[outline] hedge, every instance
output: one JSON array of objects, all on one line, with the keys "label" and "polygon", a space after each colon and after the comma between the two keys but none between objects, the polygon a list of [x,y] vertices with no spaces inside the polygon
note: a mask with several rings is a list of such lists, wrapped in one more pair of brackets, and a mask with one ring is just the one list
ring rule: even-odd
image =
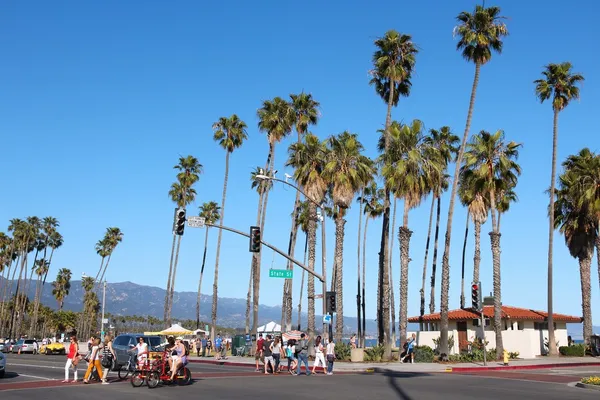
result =
[{"label": "hedge", "polygon": [[585,355],[585,345],[581,344],[574,344],[576,345],[568,346],[563,346],[559,347],[559,353],[563,356],[580,357],[584,357]]}]

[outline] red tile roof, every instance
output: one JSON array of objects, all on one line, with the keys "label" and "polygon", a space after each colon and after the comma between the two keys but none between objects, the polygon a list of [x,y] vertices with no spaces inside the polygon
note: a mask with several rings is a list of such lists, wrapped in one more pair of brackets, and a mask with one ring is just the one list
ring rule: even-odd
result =
[{"label": "red tile roof", "polygon": [[[545,321],[547,317],[547,312],[509,306],[502,306],[502,319],[537,321]],[[448,315],[448,319],[454,321],[460,321],[480,318],[479,315],[469,309],[458,309],[449,311]],[[422,317],[410,317],[407,322],[439,322],[441,318],[439,313],[425,315]],[[553,316],[555,322],[560,322],[577,323],[582,322],[582,318],[578,317],[554,313]],[[494,311],[492,306],[484,306],[484,315],[489,318],[493,316]]]}]

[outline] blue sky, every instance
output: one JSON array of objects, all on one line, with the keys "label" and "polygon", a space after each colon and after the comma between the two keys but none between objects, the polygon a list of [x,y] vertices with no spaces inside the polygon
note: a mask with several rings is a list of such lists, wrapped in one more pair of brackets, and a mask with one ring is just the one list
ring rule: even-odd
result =
[{"label": "blue sky", "polygon": [[[268,149],[265,135],[257,130],[256,111],[265,99],[306,91],[321,103],[321,121],[311,130],[321,138],[347,130],[358,133],[368,155],[376,156],[377,130],[383,127],[386,107],[368,84],[374,40],[392,28],[412,35],[419,48],[412,94],[393,111],[394,120],[422,119],[428,129],[449,125],[457,135],[463,133],[474,67],[460,58],[452,32],[459,11],[474,9],[475,0],[412,2],[321,2],[312,0],[296,4],[281,1],[159,2],[4,1],[0,21],[2,91],[0,95],[0,131],[2,135],[2,200],[0,229],[6,229],[9,218],[52,215],[59,219],[66,244],[54,256],[52,275],[61,267],[70,268],[78,279],[82,272],[94,274],[100,263],[93,246],[108,226],[119,226],[126,236],[114,255],[106,278],[112,282],[127,280],[164,287],[169,263],[173,206],[167,195],[178,156],[192,154],[204,164],[196,201],[187,211],[194,215],[202,201],[221,201],[225,154],[212,139],[211,123],[234,112],[248,124],[249,139],[231,158],[225,225],[244,230],[255,222],[257,196],[250,187],[249,174],[255,166],[264,164]],[[551,106],[537,102],[532,81],[539,77],[544,64],[568,60],[586,77],[580,99],[560,115],[559,161],[585,146],[599,152],[592,116],[600,109],[599,56],[593,49],[600,30],[595,19],[599,6],[589,1],[573,0],[570,7],[580,11],[564,25],[563,1],[495,1],[503,10],[510,33],[503,52],[482,69],[471,131],[504,129],[508,139],[524,143],[519,160],[524,170],[517,188],[519,200],[502,219],[502,303],[546,310],[547,198],[543,191],[549,186],[552,124]],[[250,258],[247,239],[224,232],[220,263],[219,296],[246,297]],[[570,257],[560,234],[555,235],[555,312],[581,315],[578,262]],[[408,314],[418,315],[420,284],[430,199],[410,214],[412,236]],[[286,249],[295,192],[278,184],[270,196],[264,240]],[[196,290],[205,230],[185,229],[175,290]],[[356,254],[358,208],[355,203],[349,211],[344,254],[345,314],[355,316]],[[456,208],[451,257],[451,309],[459,306],[461,251],[466,213],[460,206]],[[268,277],[268,268],[284,268],[285,260],[264,249],[260,303],[275,305],[281,302],[282,280]],[[376,275],[380,220],[369,225],[367,291],[368,317],[375,317]],[[491,289],[491,256],[487,235],[489,224],[483,228],[482,283],[486,292]],[[211,293],[217,232],[211,232],[203,292]],[[275,160],[280,177],[293,171],[284,165],[293,136],[278,143]],[[334,241],[334,225],[328,227],[328,261],[331,269]],[[598,304],[599,293],[594,261],[592,275],[593,304]],[[399,258],[397,246],[394,255],[395,293],[398,297]],[[470,237],[466,277],[472,274],[472,237]],[[442,221],[445,225],[448,200],[444,196]],[[299,279],[294,279],[294,305],[299,292]],[[594,309],[594,323],[600,325],[600,310]]]}]

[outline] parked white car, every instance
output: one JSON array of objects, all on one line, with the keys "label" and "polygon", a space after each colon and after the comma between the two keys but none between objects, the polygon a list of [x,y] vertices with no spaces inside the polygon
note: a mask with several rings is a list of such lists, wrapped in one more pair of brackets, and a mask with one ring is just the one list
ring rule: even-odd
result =
[{"label": "parked white car", "polygon": [[6,355],[1,352],[0,353],[0,378],[3,378],[5,374],[6,362]]}]

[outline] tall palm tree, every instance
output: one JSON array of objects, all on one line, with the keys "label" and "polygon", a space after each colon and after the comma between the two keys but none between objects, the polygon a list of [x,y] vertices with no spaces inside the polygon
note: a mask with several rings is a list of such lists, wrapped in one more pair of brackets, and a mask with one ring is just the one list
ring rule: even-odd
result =
[{"label": "tall palm tree", "polygon": [[[275,145],[292,132],[293,125],[296,119],[296,115],[291,105],[280,97],[276,97],[272,100],[264,101],[262,106],[257,112],[259,130],[266,133],[269,146],[269,151],[267,161],[265,165],[265,172],[268,174],[275,170],[274,165]],[[261,253],[257,252],[253,254],[252,262],[253,264],[253,332],[257,335],[260,279]],[[264,235],[264,229],[269,192],[267,190],[262,197],[262,203],[259,203],[260,215],[260,222],[261,234]]]},{"label": "tall palm tree", "polygon": [[579,260],[582,302],[583,322],[583,336],[585,343],[589,343],[592,333],[591,286],[591,263],[593,256],[594,242],[597,236],[598,221],[591,203],[585,193],[586,185],[581,185],[586,174],[578,167],[592,159],[587,154],[583,153],[584,149],[579,154],[571,156],[563,163],[565,170],[563,174],[559,176],[559,187],[556,193],[556,198],[554,206],[555,227],[564,235],[565,241],[571,255]]},{"label": "tall palm tree", "polygon": [[372,161],[362,154],[364,148],[358,140],[358,135],[346,131],[338,135],[329,137],[326,142],[327,148],[325,169],[324,167],[322,176],[328,184],[332,186],[333,201],[336,211],[334,216],[336,228],[335,263],[336,277],[335,285],[336,291],[336,329],[335,336],[337,341],[341,341],[343,334],[343,250],[345,218],[347,210],[356,194],[365,184],[373,179],[374,170]]},{"label": "tall palm tree", "polygon": [[105,264],[101,275],[98,281],[95,282],[97,286],[103,281],[105,273],[110,262],[113,251],[115,250],[119,243],[121,243],[123,238],[123,234],[119,227],[108,227],[104,239],[105,245],[105,249],[107,256],[107,260]]},{"label": "tall palm tree", "polygon": [[52,293],[58,303],[59,309],[61,312],[63,307],[65,298],[69,293],[71,286],[70,282],[72,274],[70,270],[71,269],[61,268],[58,272],[56,279],[52,284],[53,288]]},{"label": "tall palm tree", "polygon": [[496,353],[499,360],[503,355],[502,329],[501,284],[500,239],[501,234],[498,221],[497,196],[498,191],[503,189],[503,182],[508,182],[510,187],[515,187],[522,168],[515,162],[518,157],[518,150],[521,145],[515,142],[505,142],[503,130],[499,130],[492,134],[483,130],[473,137],[467,148],[464,161],[464,171],[466,175],[474,175],[475,179],[480,180],[484,189],[490,200],[490,211],[492,223],[492,230],[490,234],[493,263],[494,313],[494,326],[496,334]]},{"label": "tall palm tree", "polygon": [[[315,267],[316,229],[317,209],[316,205],[321,203],[325,195],[327,188],[327,184],[322,175],[325,165],[325,155],[327,151],[325,144],[318,139],[315,135],[309,133],[305,135],[305,143],[293,143],[289,148],[289,156],[286,165],[295,168],[294,173],[294,179],[303,187],[309,201],[308,236],[308,269],[314,271]],[[307,291],[308,297],[308,329],[309,339],[314,337],[315,327],[314,277],[309,274]]]},{"label": "tall palm tree", "polygon": [[[259,197],[257,213],[257,220],[256,225],[260,226],[261,222],[262,206],[264,202],[263,200],[266,194],[272,189],[273,185],[272,180],[267,180],[259,179],[256,177],[265,173],[265,171],[260,167],[256,167],[254,171],[251,172],[251,187],[257,190]],[[255,274],[258,269],[259,258],[254,253],[252,258],[249,283],[247,295],[246,314],[246,334],[248,334],[250,329],[250,319],[251,296],[255,287]],[[272,177],[273,175],[271,171],[267,171],[266,175]],[[253,332],[258,326],[257,324],[253,324]]]},{"label": "tall palm tree", "polygon": [[89,337],[90,333],[91,321],[91,314],[92,310],[90,308],[91,305],[89,299],[88,299],[94,288],[95,284],[95,279],[91,277],[86,276],[81,279],[81,285],[84,290],[84,295],[82,300],[84,307],[81,316],[80,328],[79,333],[81,337]]},{"label": "tall palm tree", "polygon": [[[314,100],[311,94],[303,93],[297,94],[290,94],[290,105],[293,111],[294,126],[298,136],[297,142],[301,142],[303,136],[308,130],[309,126],[316,125],[320,116],[319,109],[320,103]],[[292,316],[292,280],[285,279],[284,282],[282,305],[282,321],[281,326],[287,331],[291,330]],[[298,226],[296,220],[298,216],[298,209],[300,202],[300,191],[296,191],[296,194],[292,216],[292,225],[288,249],[288,255],[293,259],[295,250]],[[287,269],[293,269],[292,263],[288,259]]]},{"label": "tall palm tree", "polygon": [[[572,72],[572,65],[568,62],[564,62],[559,64],[548,64],[543,71],[544,79],[534,80],[536,95],[542,103],[552,97],[553,121],[553,143],[550,192],[549,229],[548,266],[547,290],[548,306],[548,329],[549,343],[555,343],[555,338],[553,319],[553,237],[555,227],[554,218],[555,183],[556,181],[556,160],[558,141],[558,117],[560,112],[565,109],[572,100],[579,98],[579,84],[584,81],[584,77],[580,74]],[[554,346],[550,346],[549,352],[552,357],[558,355],[557,350]]]},{"label": "tall palm tree", "polygon": [[[205,219],[205,224],[214,224],[220,220],[220,208],[216,202],[211,201],[209,202],[205,202],[200,208],[199,216]],[[201,292],[201,288],[206,259],[208,239],[209,226],[205,225],[206,230],[205,235],[204,248],[200,273],[196,306],[196,329],[200,329],[200,312]]]},{"label": "tall palm tree", "polygon": [[[401,262],[400,277],[400,296],[399,329],[401,341],[406,339],[407,317],[409,246],[412,232],[408,227],[409,211],[420,204],[428,188],[428,183],[433,175],[442,169],[436,155],[434,158],[424,138],[422,121],[414,120],[410,125],[400,124],[394,121],[390,128],[390,133],[388,151],[381,156],[381,173],[385,180],[385,185],[395,192],[399,198],[403,199],[404,208],[402,225],[399,229],[400,257]],[[385,151],[385,138],[381,136],[378,147],[380,151]]]},{"label": "tall palm tree", "polygon": [[[401,34],[394,30],[389,30],[382,38],[378,38],[374,43],[377,49],[374,53],[372,59],[373,64],[372,77],[370,84],[374,86],[376,92],[387,104],[386,120],[384,130],[384,149],[387,153],[390,132],[392,106],[397,106],[400,96],[408,96],[410,92],[412,75],[418,51],[410,35]],[[388,262],[389,224],[390,214],[390,192],[387,188],[384,200],[384,208],[379,263],[379,280],[380,285],[378,299],[378,330],[379,342],[385,344],[385,352],[384,357],[387,359],[391,358],[391,344],[389,338],[389,299],[390,289],[389,274],[387,270]]]},{"label": "tall palm tree", "polygon": [[35,266],[35,273],[37,276],[36,283],[34,304],[33,315],[30,322],[29,336],[34,337],[37,327],[37,323],[39,308],[40,299],[40,295],[41,279],[45,275],[49,268],[49,264],[47,260],[42,258],[37,260]]},{"label": "tall palm tree", "polygon": [[[195,200],[196,192],[192,186],[198,181],[203,167],[195,156],[187,155],[189,156],[179,158],[179,162],[173,168],[179,171],[176,177],[178,181],[173,183],[169,191],[168,195],[178,208],[184,208]],[[171,325],[171,313],[173,302],[174,288],[181,237],[180,235],[176,235],[175,230],[173,230],[173,240],[170,265],[165,300],[165,312],[164,317],[166,325]],[[177,237],[177,247],[175,250],[175,240]]]},{"label": "tall palm tree", "polygon": [[475,101],[481,66],[489,62],[494,51],[500,54],[503,47],[502,38],[508,34],[508,30],[500,13],[500,7],[486,7],[477,4],[473,13],[461,12],[457,17],[459,25],[455,27],[454,32],[459,38],[457,49],[462,51],[462,55],[465,60],[475,64],[475,74],[470,97],[469,108],[464,132],[456,160],[449,206],[442,262],[441,299],[440,312],[441,316],[440,331],[440,353],[447,357],[448,351],[448,305],[450,266],[449,262],[453,215],[456,196],[458,188],[459,172],[461,167],[469,133]]},{"label": "tall palm tree", "polygon": [[438,130],[430,128],[429,135],[424,138],[429,150],[428,158],[437,159],[441,164],[439,168],[440,172],[432,175],[429,183],[430,183],[432,194],[432,201],[425,255],[421,294],[421,304],[420,315],[424,315],[425,309],[425,286],[426,268],[431,231],[434,204],[437,199],[436,220],[436,224],[434,238],[434,247],[431,278],[430,284],[431,288],[430,293],[429,309],[431,314],[435,312],[435,289],[437,262],[439,229],[441,213],[441,196],[448,188],[449,177],[447,173],[448,164],[455,159],[458,151],[458,143],[460,139],[454,135],[449,126],[443,126]]},{"label": "tall palm tree", "polygon": [[362,301],[361,305],[362,309],[362,336],[360,339],[360,346],[365,347],[366,325],[366,252],[368,225],[369,220],[379,218],[383,213],[383,200],[385,196],[385,192],[384,189],[378,188],[376,183],[374,181],[365,187],[362,198],[358,198],[364,205],[365,223],[363,240],[362,263]]},{"label": "tall palm tree", "polygon": [[[304,200],[306,201],[301,201],[297,210],[297,215],[296,222],[302,231],[305,235],[305,239],[304,254],[303,262],[306,266],[306,262],[308,247],[308,236],[309,212],[309,200]],[[303,268],[300,289],[300,293],[298,299],[298,318],[297,329],[301,331],[302,300],[302,296],[304,284],[305,276],[305,271]]]},{"label": "tall palm tree", "polygon": [[[238,118],[237,114],[232,114],[229,118],[223,117],[213,124],[214,138],[226,152],[225,163],[225,170],[221,205],[220,210],[220,226],[223,226],[226,197],[229,169],[229,159],[232,152],[241,146],[246,138],[247,140],[246,123]],[[219,228],[215,262],[213,286],[212,319],[211,336],[214,337],[216,327],[218,292],[218,275],[222,232]]]}]

